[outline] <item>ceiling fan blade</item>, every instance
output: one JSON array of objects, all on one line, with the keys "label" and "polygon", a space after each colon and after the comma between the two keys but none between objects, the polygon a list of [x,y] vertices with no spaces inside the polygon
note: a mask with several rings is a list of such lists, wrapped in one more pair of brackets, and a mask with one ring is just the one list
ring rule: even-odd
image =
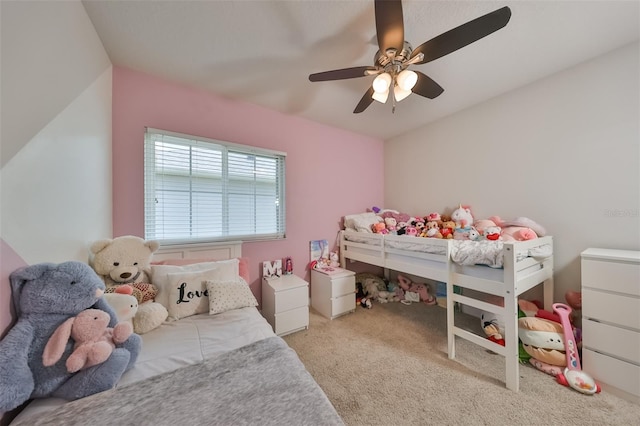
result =
[{"label": "ceiling fan blade", "polygon": [[509,22],[511,15],[511,10],[507,6],[489,13],[466,23],[444,33],[424,43],[412,51],[411,59],[420,53],[424,54],[424,58],[414,64],[422,64],[432,61],[455,51],[484,37],[502,28]]},{"label": "ceiling fan blade", "polygon": [[356,67],[333,70],[324,72],[315,73],[309,75],[309,80],[313,82],[335,80],[348,79],[362,77],[369,75],[366,71],[374,71],[378,70],[374,67],[368,66],[362,66],[360,67]]},{"label": "ceiling fan blade", "polygon": [[375,0],[375,9],[376,31],[379,49],[383,54],[387,49],[394,48],[398,53],[404,48],[404,29],[402,5],[401,0]]},{"label": "ceiling fan blade", "polygon": [[370,87],[368,90],[361,99],[357,106],[356,107],[353,112],[354,114],[363,112],[373,101],[372,97],[374,93],[373,87]]},{"label": "ceiling fan blade", "polygon": [[411,90],[412,92],[424,97],[431,99],[435,98],[442,94],[444,90],[439,84],[429,77],[421,72],[415,71],[418,77],[417,83],[415,85]]}]

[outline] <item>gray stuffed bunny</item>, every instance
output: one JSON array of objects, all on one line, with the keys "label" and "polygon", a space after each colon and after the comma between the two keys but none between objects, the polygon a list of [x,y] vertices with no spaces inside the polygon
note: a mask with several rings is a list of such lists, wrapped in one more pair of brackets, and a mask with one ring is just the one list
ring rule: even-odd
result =
[{"label": "gray stuffed bunny", "polygon": [[31,398],[56,397],[73,400],[113,388],[124,372],[134,365],[141,347],[140,335],[134,334],[116,348],[105,362],[74,373],[68,373],[65,363],[73,348],[73,341],[69,341],[60,360],[50,367],[43,366],[43,353],[46,343],[59,325],[88,308],[104,310],[111,316],[110,328],[116,325],[116,315],[102,297],[106,286],[89,265],[74,260],[60,264],[44,263],[18,269],[10,275],[13,301],[18,320],[0,343],[0,412],[10,411]]}]

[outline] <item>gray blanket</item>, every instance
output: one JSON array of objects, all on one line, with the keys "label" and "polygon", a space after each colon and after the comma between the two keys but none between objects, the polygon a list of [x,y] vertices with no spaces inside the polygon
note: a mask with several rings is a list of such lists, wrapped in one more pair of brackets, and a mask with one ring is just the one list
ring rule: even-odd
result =
[{"label": "gray blanket", "polygon": [[326,396],[305,368],[294,351],[279,337],[271,337],[227,353],[217,358],[165,374],[68,403],[36,419],[24,419],[30,425],[154,425],[343,425],[343,422]]}]

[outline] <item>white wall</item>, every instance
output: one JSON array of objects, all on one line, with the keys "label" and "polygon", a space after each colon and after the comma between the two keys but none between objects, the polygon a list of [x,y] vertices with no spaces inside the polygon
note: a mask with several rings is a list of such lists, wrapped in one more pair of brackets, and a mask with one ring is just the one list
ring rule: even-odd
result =
[{"label": "white wall", "polygon": [[602,247],[640,250],[640,165],[639,46],[637,42],[426,126],[418,130],[385,143],[385,206],[402,210],[412,214],[423,214],[455,207],[460,203],[471,205],[477,219],[497,215],[506,219],[525,215],[543,225],[554,238],[555,254],[556,300],[563,301],[565,291],[580,288],[580,252],[589,247]]},{"label": "white wall", "polygon": [[2,107],[0,114],[2,125],[0,133],[2,139],[0,164],[3,166],[44,127],[77,97],[103,72],[111,65],[99,38],[81,3],[77,0],[69,1],[0,1],[1,24],[0,29],[0,48],[2,63],[2,72],[0,76],[2,86],[1,97]]},{"label": "white wall", "polygon": [[111,236],[111,95],[112,79],[110,66],[90,86],[22,148],[2,169],[2,201],[1,238],[29,264],[41,262],[60,262],[73,259],[87,261],[89,242]]},{"label": "white wall", "polygon": [[112,75],[111,64],[80,1],[56,2],[1,1],[0,6],[1,23],[2,103],[2,159],[0,173],[0,240],[2,251],[0,266],[0,337],[11,322],[9,274],[19,266],[42,262],[60,262],[73,259],[87,261],[89,241],[112,236],[111,203],[111,111]]}]

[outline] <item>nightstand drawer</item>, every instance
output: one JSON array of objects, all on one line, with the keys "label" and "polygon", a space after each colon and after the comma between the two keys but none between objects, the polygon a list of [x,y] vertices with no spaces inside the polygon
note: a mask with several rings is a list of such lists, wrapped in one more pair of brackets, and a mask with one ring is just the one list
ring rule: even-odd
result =
[{"label": "nightstand drawer", "polygon": [[583,336],[585,348],[626,360],[630,362],[640,364],[640,333],[625,329],[593,321],[588,319],[583,319]]},{"label": "nightstand drawer", "polygon": [[286,333],[308,327],[309,321],[309,315],[308,306],[302,307],[275,314],[275,323],[274,332],[278,335],[286,334]]},{"label": "nightstand drawer", "polygon": [[640,265],[620,262],[609,262],[583,259],[581,264],[582,266],[582,287],[595,288],[613,292],[623,293],[640,297]]},{"label": "nightstand drawer", "polygon": [[277,292],[277,296],[275,299],[275,312],[278,313],[301,307],[307,307],[309,298],[307,285],[306,286],[290,289]]},{"label": "nightstand drawer", "polygon": [[356,306],[355,299],[355,293],[351,292],[352,293],[333,299],[332,302],[332,311],[333,317],[349,312],[354,311]]},{"label": "nightstand drawer", "polygon": [[640,330],[640,298],[630,297],[589,289],[591,288],[582,288],[582,305],[583,317],[595,319],[604,322],[632,328],[636,330]]},{"label": "nightstand drawer", "polygon": [[332,290],[331,293],[332,297],[338,297],[344,295],[351,294],[355,294],[355,275],[350,275],[352,276],[348,276],[337,278],[333,278],[331,281]]}]

